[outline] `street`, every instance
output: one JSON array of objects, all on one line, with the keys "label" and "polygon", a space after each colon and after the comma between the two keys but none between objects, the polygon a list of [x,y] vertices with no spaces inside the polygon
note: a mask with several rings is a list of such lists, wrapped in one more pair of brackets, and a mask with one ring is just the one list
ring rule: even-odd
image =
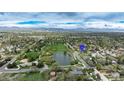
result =
[{"label": "street", "polygon": [[[86,62],[82,59],[77,51],[74,51],[73,56],[75,60],[79,60],[83,65],[85,68],[90,67]],[[96,69],[94,69],[94,70],[97,75],[98,73],[102,81],[108,81],[110,80]],[[72,50],[76,50],[68,43],[67,44]]]}]

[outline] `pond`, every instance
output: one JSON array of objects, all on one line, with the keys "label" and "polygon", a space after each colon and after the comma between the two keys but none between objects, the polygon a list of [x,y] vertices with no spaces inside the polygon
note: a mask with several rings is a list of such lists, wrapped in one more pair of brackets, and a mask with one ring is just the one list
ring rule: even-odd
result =
[{"label": "pond", "polygon": [[53,57],[58,64],[61,65],[69,65],[71,62],[71,57],[67,54],[66,54],[63,52],[55,52],[53,55]]}]

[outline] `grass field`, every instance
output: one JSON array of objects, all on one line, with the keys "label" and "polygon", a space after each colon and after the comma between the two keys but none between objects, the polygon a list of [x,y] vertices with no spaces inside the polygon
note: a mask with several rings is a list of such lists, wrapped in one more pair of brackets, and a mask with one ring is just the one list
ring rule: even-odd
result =
[{"label": "grass field", "polygon": [[47,50],[52,51],[67,51],[67,49],[65,45],[63,44],[56,44],[54,45],[50,45],[46,47]]},{"label": "grass field", "polygon": [[48,72],[41,73],[37,72],[33,73],[26,73],[26,75],[18,80],[25,81],[42,81],[50,79],[49,78]]}]

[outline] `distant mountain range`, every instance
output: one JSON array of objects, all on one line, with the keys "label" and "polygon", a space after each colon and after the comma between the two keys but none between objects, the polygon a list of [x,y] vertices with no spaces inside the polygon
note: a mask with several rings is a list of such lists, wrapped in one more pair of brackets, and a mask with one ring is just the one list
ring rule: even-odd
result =
[{"label": "distant mountain range", "polygon": [[100,29],[92,28],[81,28],[71,29],[57,28],[39,28],[41,27],[37,28],[26,28],[22,27],[24,28],[20,27],[7,27],[3,26],[5,27],[0,27],[0,31],[4,32],[5,31],[16,31],[14,30],[19,31],[46,31],[59,32],[63,32],[64,30],[64,32],[68,31],[66,32],[70,31],[75,32],[75,31],[80,32],[124,32],[124,29],[116,29],[104,28]]}]

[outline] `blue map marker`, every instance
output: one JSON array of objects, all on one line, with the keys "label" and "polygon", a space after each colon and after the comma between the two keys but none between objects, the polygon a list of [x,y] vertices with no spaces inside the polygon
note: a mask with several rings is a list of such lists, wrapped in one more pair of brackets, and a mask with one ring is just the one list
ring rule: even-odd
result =
[{"label": "blue map marker", "polygon": [[79,46],[81,52],[84,52],[82,51],[86,50],[86,46],[84,44],[80,44],[80,48]]}]

